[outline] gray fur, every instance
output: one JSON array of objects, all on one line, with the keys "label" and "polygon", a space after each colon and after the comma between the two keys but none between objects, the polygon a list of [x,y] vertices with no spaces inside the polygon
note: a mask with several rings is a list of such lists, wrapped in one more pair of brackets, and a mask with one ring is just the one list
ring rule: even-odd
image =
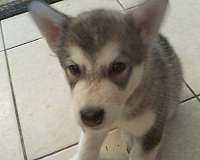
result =
[{"label": "gray fur", "polygon": [[128,106],[129,106],[126,111],[125,118],[131,119],[143,113],[146,109],[150,108],[156,112],[156,121],[155,123],[142,139],[143,147],[145,151],[149,151],[159,144],[161,140],[165,124],[168,118],[167,116],[170,111],[176,108],[179,102],[179,99],[182,87],[182,78],[183,80],[181,66],[178,58],[174,52],[172,48],[164,36],[160,35],[157,40],[152,50],[148,55],[145,61],[145,71],[143,80],[141,84],[138,88],[132,95],[127,102]]},{"label": "gray fur", "polygon": [[95,10],[81,14],[73,21],[70,27],[66,42],[70,44],[74,43],[79,45],[91,57],[95,58],[95,53],[100,49],[106,44],[111,41],[118,43],[121,47],[121,53],[126,55],[133,59],[138,65],[142,59],[143,48],[141,46],[140,48],[141,40],[136,30],[132,20],[127,17],[121,13],[116,11],[99,9],[100,10]]},{"label": "gray fur", "polygon": [[[71,21],[73,22],[69,25],[64,24],[62,28],[63,28],[62,35],[59,41],[60,41],[59,46],[57,50],[57,54],[61,63],[61,65],[65,68],[63,60],[67,61],[66,60],[69,55],[66,45],[67,46],[75,44],[82,48],[85,52],[87,57],[95,62],[96,54],[104,45],[111,41],[116,42],[120,47],[120,52],[123,57],[126,57],[128,65],[130,66],[128,73],[124,77],[113,77],[104,71],[108,69],[102,69],[102,76],[105,75],[109,78],[115,83],[119,85],[119,87],[125,88],[131,73],[133,67],[137,65],[141,64],[142,60],[145,57],[146,51],[143,45],[142,46],[142,41],[136,29],[134,22],[131,17],[131,15],[125,15],[116,11],[99,9],[88,12],[80,14],[80,15]],[[74,85],[78,81],[74,80],[74,81],[69,80],[70,84]]]},{"label": "gray fur", "polygon": [[[178,104],[182,86],[182,74],[181,65],[178,58],[166,38],[162,35],[158,35],[151,44],[151,46],[146,45],[143,41],[140,35],[140,31],[137,26],[131,14],[123,14],[119,12],[110,10],[99,9],[83,13],[74,18],[67,17],[68,21],[63,23],[61,35],[56,43],[56,52],[63,68],[66,72],[66,75],[71,86],[72,90],[78,81],[83,80],[91,82],[95,80],[106,79],[110,80],[123,90],[128,83],[133,69],[140,64],[144,64],[144,71],[142,79],[139,85],[130,96],[126,102],[126,106],[123,111],[123,120],[128,121],[133,120],[144,113],[150,110],[156,114],[155,121],[153,125],[143,136],[135,137],[141,141],[143,152],[149,152],[155,148],[161,141],[166,122],[170,115]],[[78,46],[83,50],[85,55],[95,64],[98,51],[109,42],[114,42],[119,46],[120,56],[126,59],[126,63],[129,67],[126,74],[120,77],[113,77],[109,74],[107,66],[103,66],[100,71],[87,75],[84,73],[79,77],[71,77],[66,70],[66,61],[70,61],[70,54],[68,48],[69,46],[74,45]],[[133,136],[129,133],[127,133],[131,142],[128,148],[132,147]]]}]

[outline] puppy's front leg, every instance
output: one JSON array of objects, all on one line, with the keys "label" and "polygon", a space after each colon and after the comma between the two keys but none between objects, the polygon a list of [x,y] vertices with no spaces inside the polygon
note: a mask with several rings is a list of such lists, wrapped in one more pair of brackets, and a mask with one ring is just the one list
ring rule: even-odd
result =
[{"label": "puppy's front leg", "polygon": [[99,156],[99,152],[101,148],[103,142],[107,134],[106,132],[99,132],[101,133],[95,132],[89,132],[85,131],[87,132],[82,132],[81,135],[80,141],[79,143],[78,150],[73,160],[97,160]]},{"label": "puppy's front leg", "polygon": [[129,160],[155,160],[157,159],[157,155],[160,148],[160,143],[155,146],[148,151],[145,151],[144,149],[141,141],[136,140],[134,145],[130,153],[130,155]]},{"label": "puppy's front leg", "polygon": [[136,137],[134,145],[130,153],[130,160],[156,160],[157,158],[158,152],[160,148],[160,145],[163,134],[164,126],[164,121],[161,120],[161,121],[157,119],[155,123],[152,127],[145,135],[141,137]]}]

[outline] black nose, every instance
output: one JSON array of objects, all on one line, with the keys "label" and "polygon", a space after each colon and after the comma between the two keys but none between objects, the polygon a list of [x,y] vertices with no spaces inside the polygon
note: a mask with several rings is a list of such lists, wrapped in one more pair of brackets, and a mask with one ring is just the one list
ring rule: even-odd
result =
[{"label": "black nose", "polygon": [[88,108],[83,110],[80,112],[81,118],[84,124],[90,127],[94,127],[101,124],[104,118],[104,110],[99,108],[97,108],[91,107],[93,108]]}]

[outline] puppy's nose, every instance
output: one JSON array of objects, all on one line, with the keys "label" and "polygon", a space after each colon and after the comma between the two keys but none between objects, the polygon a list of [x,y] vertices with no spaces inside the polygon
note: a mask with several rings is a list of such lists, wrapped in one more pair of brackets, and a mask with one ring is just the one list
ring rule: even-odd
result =
[{"label": "puppy's nose", "polygon": [[94,127],[99,125],[103,122],[104,116],[104,110],[100,108],[96,108],[92,107],[93,108],[88,108],[81,111],[80,112],[81,119],[85,125],[86,125],[90,127]]}]

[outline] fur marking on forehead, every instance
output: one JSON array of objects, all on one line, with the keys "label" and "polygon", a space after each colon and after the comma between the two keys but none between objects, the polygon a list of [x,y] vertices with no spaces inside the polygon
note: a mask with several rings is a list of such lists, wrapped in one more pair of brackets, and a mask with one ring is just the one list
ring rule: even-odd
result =
[{"label": "fur marking on forehead", "polygon": [[68,53],[69,51],[70,58],[73,62],[77,64],[86,66],[88,69],[91,69],[91,63],[88,57],[88,55],[87,57],[85,53],[79,46],[73,45],[68,47]]},{"label": "fur marking on forehead", "polygon": [[112,63],[119,55],[119,48],[117,44],[113,42],[111,42],[109,43],[102,48],[97,54],[97,65],[99,66],[108,65]]},{"label": "fur marking on forehead", "polygon": [[90,55],[85,52],[79,46],[73,45],[68,47],[68,51],[70,56],[70,59],[75,63],[80,65],[84,65],[88,67],[86,68],[91,68],[91,66],[95,64],[95,66],[99,67],[102,66],[107,66],[111,64],[119,55],[119,48],[117,44],[113,42],[109,42],[111,43],[106,44],[103,48],[96,53],[94,54],[96,55],[95,59],[91,58]]},{"label": "fur marking on forehead", "polygon": [[88,13],[85,13],[78,16],[72,23],[69,29],[69,41],[71,41],[79,45],[82,49],[91,54],[93,54],[102,48],[105,44],[114,39],[116,40],[117,38],[122,36],[121,32],[123,32],[123,14],[114,11],[100,10],[95,10]]}]

